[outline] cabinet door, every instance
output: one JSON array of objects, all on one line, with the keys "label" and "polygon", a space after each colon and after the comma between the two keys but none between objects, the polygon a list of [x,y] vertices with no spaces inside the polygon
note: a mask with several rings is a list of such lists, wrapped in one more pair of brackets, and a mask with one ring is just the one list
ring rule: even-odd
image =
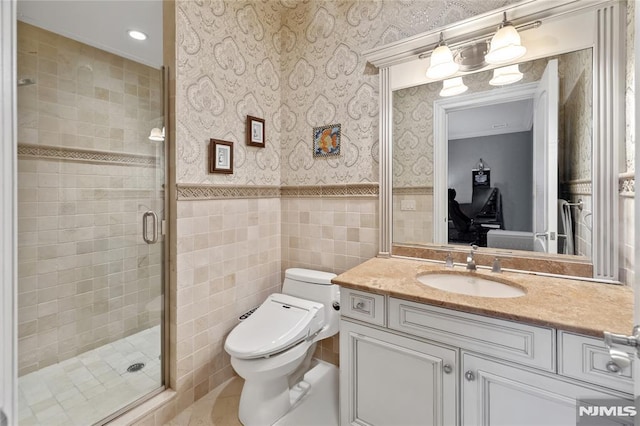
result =
[{"label": "cabinet door", "polygon": [[[474,355],[462,353],[462,394],[461,398],[462,414],[462,425],[475,426],[519,426],[523,425],[538,426],[574,426],[578,424],[576,399],[608,399],[620,397],[620,394],[596,390],[576,384],[561,378],[525,370],[519,367],[487,359]],[[633,419],[626,418],[609,418],[596,424],[603,425],[633,425]]]},{"label": "cabinet door", "polygon": [[456,425],[457,350],[407,338],[374,328],[342,320],[340,333],[341,361],[341,425],[397,426],[410,425]]}]

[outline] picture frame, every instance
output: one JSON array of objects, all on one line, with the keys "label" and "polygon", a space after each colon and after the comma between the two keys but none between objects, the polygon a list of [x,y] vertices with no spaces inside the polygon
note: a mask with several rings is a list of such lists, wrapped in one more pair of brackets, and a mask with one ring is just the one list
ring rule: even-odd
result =
[{"label": "picture frame", "polygon": [[332,124],[313,128],[313,157],[327,157],[340,155],[341,141],[341,124]]},{"label": "picture frame", "polygon": [[210,138],[209,155],[209,173],[233,174],[233,142],[226,141]]},{"label": "picture frame", "polygon": [[490,176],[491,170],[487,168],[481,169],[483,170],[477,169],[472,169],[472,187],[491,187],[491,180]]},{"label": "picture frame", "polygon": [[258,147],[265,148],[266,141],[265,132],[265,120],[257,117],[249,116],[248,114],[246,122],[246,144],[250,146],[254,146]]}]

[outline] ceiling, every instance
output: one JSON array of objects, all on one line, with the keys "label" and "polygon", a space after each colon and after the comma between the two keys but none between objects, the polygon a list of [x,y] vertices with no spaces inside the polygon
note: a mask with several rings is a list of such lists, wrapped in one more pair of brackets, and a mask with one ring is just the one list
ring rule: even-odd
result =
[{"label": "ceiling", "polygon": [[[141,63],[158,69],[162,64],[162,0],[156,0],[74,0],[17,0],[17,11],[19,20]],[[131,29],[142,31],[149,36],[146,41],[137,41],[130,38],[126,32]]]},{"label": "ceiling", "polygon": [[486,136],[528,131],[531,130],[533,122],[533,99],[527,99],[525,100],[503,103],[480,107],[466,109],[448,113],[449,140]]}]

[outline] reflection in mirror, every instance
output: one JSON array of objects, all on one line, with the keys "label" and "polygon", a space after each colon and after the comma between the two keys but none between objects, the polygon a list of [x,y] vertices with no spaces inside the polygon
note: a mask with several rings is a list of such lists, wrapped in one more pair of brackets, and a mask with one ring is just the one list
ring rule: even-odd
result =
[{"label": "reflection in mirror", "polygon": [[[591,181],[592,126],[592,50],[587,49],[519,64],[524,78],[513,85],[495,88],[489,84],[494,72],[484,71],[464,76],[464,82],[469,88],[466,93],[444,100],[439,94],[443,83],[437,82],[393,91],[393,243],[417,245],[442,244],[473,244],[500,249],[538,251],[591,258],[590,213],[592,209],[590,186],[584,184]],[[540,83],[550,62],[557,63],[558,102],[550,102],[551,106],[557,106],[557,130],[550,129],[557,137],[557,143],[542,130],[555,120],[541,118],[550,114],[542,101],[549,95]],[[447,136],[443,141],[434,140],[434,107],[446,109]],[[437,203],[447,203],[448,221],[433,221]],[[445,144],[446,160],[434,165],[434,146],[437,142]],[[469,99],[463,107],[447,109],[446,104],[455,98],[458,105],[460,100]],[[439,172],[446,182],[434,191],[434,177]],[[507,94],[515,91],[521,93],[517,99]],[[482,106],[475,106],[475,98]]]}]

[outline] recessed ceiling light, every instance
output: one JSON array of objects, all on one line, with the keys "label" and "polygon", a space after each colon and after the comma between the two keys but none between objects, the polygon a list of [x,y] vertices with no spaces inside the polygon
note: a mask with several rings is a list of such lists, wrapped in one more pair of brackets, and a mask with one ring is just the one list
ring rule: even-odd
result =
[{"label": "recessed ceiling light", "polygon": [[128,33],[128,35],[132,38],[136,40],[142,41],[147,39],[147,35],[144,33],[140,31],[134,30],[129,30]]}]

